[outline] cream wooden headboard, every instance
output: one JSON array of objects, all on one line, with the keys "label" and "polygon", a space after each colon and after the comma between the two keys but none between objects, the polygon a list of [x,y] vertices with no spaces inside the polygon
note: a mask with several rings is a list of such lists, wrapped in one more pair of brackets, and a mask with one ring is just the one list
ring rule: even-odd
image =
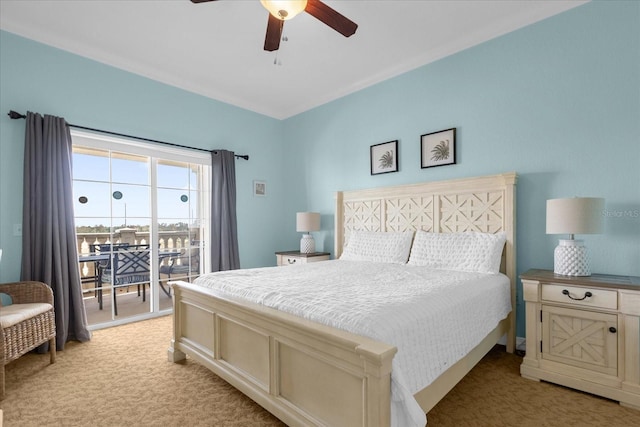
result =
[{"label": "cream wooden headboard", "polygon": [[336,192],[335,240],[335,257],[338,259],[351,230],[392,231],[422,230],[442,233],[472,231],[495,233],[503,231],[507,234],[501,269],[510,279],[512,291],[512,333],[508,344],[515,345],[515,299],[516,271],[515,240],[516,218],[515,188],[517,177],[515,172],[502,174],[370,189]]}]

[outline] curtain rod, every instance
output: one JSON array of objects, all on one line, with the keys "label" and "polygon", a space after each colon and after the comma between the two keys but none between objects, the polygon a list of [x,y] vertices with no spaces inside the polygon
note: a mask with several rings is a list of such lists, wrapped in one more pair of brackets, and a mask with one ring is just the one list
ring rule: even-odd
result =
[{"label": "curtain rod", "polygon": [[[203,148],[192,147],[146,138],[130,135],[109,131],[93,128],[66,123],[70,127],[85,130],[98,132],[106,134],[129,138],[150,142],[171,146],[188,149],[207,152],[211,152],[212,150],[203,149]],[[26,115],[24,115],[12,110],[7,115],[12,119],[26,119]],[[249,160],[249,155],[240,155],[234,154],[236,158],[241,158],[245,160]]]}]

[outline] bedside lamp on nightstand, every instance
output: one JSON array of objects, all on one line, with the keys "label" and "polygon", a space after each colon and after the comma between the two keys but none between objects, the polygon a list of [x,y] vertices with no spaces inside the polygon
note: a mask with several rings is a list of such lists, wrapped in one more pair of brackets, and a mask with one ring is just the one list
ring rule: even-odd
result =
[{"label": "bedside lamp on nightstand", "polygon": [[589,257],[582,240],[574,240],[574,234],[597,234],[602,233],[604,224],[603,218],[604,198],[577,198],[555,199],[547,200],[546,219],[546,234],[569,234],[569,240],[561,239],[554,252],[554,273],[567,276],[591,276]]},{"label": "bedside lamp on nightstand", "polygon": [[315,252],[315,242],[313,236],[308,233],[312,231],[320,231],[320,214],[313,212],[298,212],[297,217],[296,228],[298,232],[305,232],[300,242],[300,252],[304,254]]}]

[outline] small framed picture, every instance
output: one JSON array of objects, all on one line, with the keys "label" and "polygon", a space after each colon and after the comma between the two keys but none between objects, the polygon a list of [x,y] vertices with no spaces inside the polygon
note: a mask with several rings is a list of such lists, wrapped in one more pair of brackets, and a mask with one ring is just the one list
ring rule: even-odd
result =
[{"label": "small framed picture", "polygon": [[384,143],[373,145],[370,148],[371,175],[381,174],[385,173],[396,172],[398,171],[398,141],[395,140]]},{"label": "small framed picture", "polygon": [[260,181],[256,180],[254,181],[253,182],[253,192],[254,196],[259,197],[266,197],[267,185],[265,181]]},{"label": "small framed picture", "polygon": [[421,168],[425,168],[448,165],[456,163],[456,128],[452,128],[436,132],[425,134],[421,136]]}]

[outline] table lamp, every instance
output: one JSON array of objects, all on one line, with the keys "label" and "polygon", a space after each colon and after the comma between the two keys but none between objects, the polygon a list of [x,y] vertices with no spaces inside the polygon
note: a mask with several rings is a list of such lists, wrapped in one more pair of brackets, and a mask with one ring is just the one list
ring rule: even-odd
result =
[{"label": "table lamp", "polygon": [[303,232],[307,233],[302,236],[300,243],[300,252],[306,254],[315,252],[315,242],[313,236],[308,233],[312,231],[320,231],[320,214],[315,212],[298,212],[297,215],[296,228],[298,232]]},{"label": "table lamp", "polygon": [[581,198],[575,198],[555,199],[547,200],[546,215],[546,234],[569,234],[569,239],[561,239],[554,251],[554,273],[567,276],[591,276],[589,255],[583,241],[574,239],[574,234],[597,234],[602,233],[604,224],[604,198]]}]

